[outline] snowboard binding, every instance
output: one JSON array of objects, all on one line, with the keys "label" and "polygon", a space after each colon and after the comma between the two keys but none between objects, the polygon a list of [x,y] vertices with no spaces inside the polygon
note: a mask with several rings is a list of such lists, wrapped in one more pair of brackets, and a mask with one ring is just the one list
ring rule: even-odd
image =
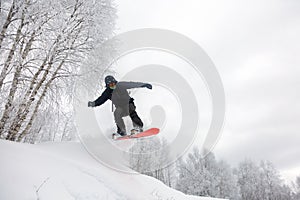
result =
[{"label": "snowboard binding", "polygon": [[133,128],[135,129],[131,129],[130,134],[131,135],[133,135],[143,132],[143,128]]},{"label": "snowboard binding", "polygon": [[116,139],[122,137],[128,136],[132,136],[140,133],[144,131],[143,130],[142,128],[134,128],[133,130],[132,128],[129,135],[125,134],[127,133],[122,134],[114,133],[112,135],[112,139]]}]

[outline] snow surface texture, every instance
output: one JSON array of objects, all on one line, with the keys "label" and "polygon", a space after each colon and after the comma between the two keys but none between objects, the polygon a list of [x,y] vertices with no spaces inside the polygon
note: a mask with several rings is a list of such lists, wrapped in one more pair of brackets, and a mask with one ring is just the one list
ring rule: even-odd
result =
[{"label": "snow surface texture", "polygon": [[73,142],[53,143],[45,143],[36,145],[16,143],[8,141],[0,140],[0,156],[1,160],[0,175],[0,199],[11,200],[52,200],[56,199],[63,200],[116,200],[121,200],[125,199],[134,200],[181,200],[185,199],[190,200],[208,200],[216,198],[198,197],[187,195],[168,187],[161,182],[151,177],[139,174],[132,174],[124,173],[114,170],[102,165],[91,157],[85,150],[80,143]]}]

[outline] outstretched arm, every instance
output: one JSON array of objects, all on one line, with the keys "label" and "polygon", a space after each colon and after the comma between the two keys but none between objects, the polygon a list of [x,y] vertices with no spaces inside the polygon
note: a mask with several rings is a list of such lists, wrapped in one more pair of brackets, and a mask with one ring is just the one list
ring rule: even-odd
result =
[{"label": "outstretched arm", "polygon": [[110,93],[109,90],[106,89],[101,95],[102,96],[98,97],[95,101],[92,101],[88,102],[88,107],[94,107],[99,106],[106,102],[109,98],[110,97]]},{"label": "outstretched arm", "polygon": [[152,89],[152,85],[147,83],[137,82],[129,82],[121,81],[123,82],[119,82],[118,85],[120,85],[120,86],[125,88],[126,89],[138,88],[145,87],[149,89]]}]

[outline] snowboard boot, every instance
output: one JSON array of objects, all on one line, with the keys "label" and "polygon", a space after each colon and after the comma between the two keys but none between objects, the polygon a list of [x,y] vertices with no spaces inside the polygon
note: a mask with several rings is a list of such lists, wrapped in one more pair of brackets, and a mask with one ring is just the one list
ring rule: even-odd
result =
[{"label": "snowboard boot", "polygon": [[118,132],[118,134],[122,136],[125,136],[128,135],[124,132]]},{"label": "snowboard boot", "polygon": [[121,133],[113,133],[112,135],[112,139],[117,139],[118,137],[122,137],[128,135],[124,132],[119,132]]},{"label": "snowboard boot", "polygon": [[143,128],[139,127],[135,127],[135,128],[131,130],[131,135],[137,134],[143,132]]},{"label": "snowboard boot", "polygon": [[117,134],[118,134],[122,136],[128,135],[126,133],[126,129],[125,128],[123,129],[119,128],[119,126],[117,126]]}]

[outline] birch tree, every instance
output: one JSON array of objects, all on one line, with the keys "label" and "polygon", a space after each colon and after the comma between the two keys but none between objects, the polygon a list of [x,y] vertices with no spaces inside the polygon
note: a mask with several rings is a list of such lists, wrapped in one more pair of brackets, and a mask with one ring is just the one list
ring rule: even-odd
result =
[{"label": "birch tree", "polygon": [[[1,53],[0,62],[1,69],[0,82],[1,100],[0,137],[14,141],[24,141],[25,136],[28,136],[34,130],[38,130],[41,132],[48,132],[44,128],[46,123],[52,123],[48,120],[42,122],[37,118],[42,116],[41,113],[47,109],[54,99],[58,106],[51,114],[55,115],[59,112],[61,117],[68,115],[67,112],[71,112],[70,108],[63,108],[70,105],[70,101],[73,97],[74,80],[79,76],[80,68],[87,68],[90,66],[84,66],[84,60],[103,42],[107,39],[112,32],[114,26],[115,10],[112,6],[110,1],[106,0],[96,1],[73,0],[61,1],[50,1],[42,0],[38,1],[30,0],[23,0],[17,1],[13,0],[11,1],[5,1],[5,7],[2,3],[2,10],[6,10],[5,14],[1,13],[1,23],[0,49]],[[89,79],[89,76],[82,76],[83,79]],[[62,129],[66,131],[67,127]],[[101,55],[100,51],[97,55]],[[73,118],[68,116],[69,119]]]}]

